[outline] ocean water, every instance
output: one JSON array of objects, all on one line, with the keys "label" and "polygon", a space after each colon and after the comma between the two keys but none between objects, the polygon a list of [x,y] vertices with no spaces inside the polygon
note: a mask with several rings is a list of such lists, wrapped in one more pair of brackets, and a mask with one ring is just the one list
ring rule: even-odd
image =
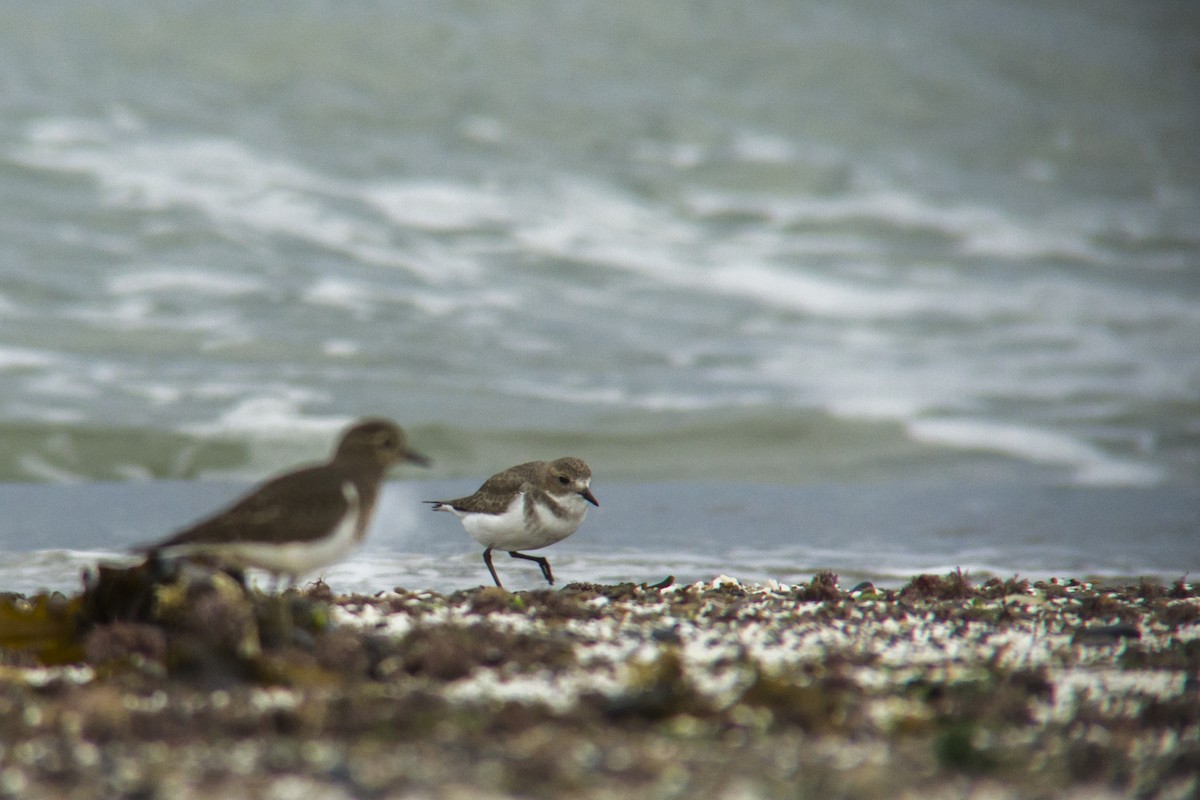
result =
[{"label": "ocean water", "polygon": [[[846,590],[863,581],[894,588],[920,573],[942,574],[960,569],[976,584],[993,577],[1038,580],[1068,577],[1106,582],[1195,580],[1195,533],[1200,517],[1200,488],[983,486],[958,483],[936,485],[899,481],[874,485],[823,484],[798,486],[617,482],[595,487],[600,502],[575,535],[541,552],[550,561],[559,586],[573,582],[659,582],[669,575],[682,584],[726,574],[747,581],[802,582],[818,570],[833,570]],[[250,487],[247,483],[223,481],[110,482],[0,485],[0,505],[10,512],[0,519],[0,584],[6,592],[78,591],[84,574],[100,564],[134,564],[130,550],[197,519]],[[479,547],[451,515],[432,512],[421,500],[459,496],[474,488],[470,480],[395,481],[386,486],[375,521],[362,549],[318,575],[338,591],[373,593],[397,587],[446,592],[491,584]],[[536,566],[497,554],[493,563],[509,589],[547,588]],[[250,573],[262,588],[273,585],[266,574]]]},{"label": "ocean water", "polygon": [[[1200,566],[1200,126],[1200,14],[1190,2],[891,2],[711,4],[390,3],[66,2],[8,7],[0,34],[0,481],[14,485],[4,513],[23,520],[53,498],[44,532],[0,526],[9,556],[0,580],[62,585],[83,561],[190,518],[149,514],[133,499],[152,489],[179,512],[211,493],[323,455],[344,423],[366,413],[395,417],[437,464],[420,478],[467,486],[516,461],[575,453],[591,463],[604,507],[558,557],[590,576],[653,575],[661,564],[789,578],[821,566],[881,579],[957,564],[1002,574],[1181,575]],[[400,542],[380,533],[370,547],[403,553],[433,587],[477,580],[473,543],[448,523],[383,509],[379,528],[424,531]],[[142,509],[141,516],[97,530],[110,505]],[[433,546],[445,533],[459,561]]]}]

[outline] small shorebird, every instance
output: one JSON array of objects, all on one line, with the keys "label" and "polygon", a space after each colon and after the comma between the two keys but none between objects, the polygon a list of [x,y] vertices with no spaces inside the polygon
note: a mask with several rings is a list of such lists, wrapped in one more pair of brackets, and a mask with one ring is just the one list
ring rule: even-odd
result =
[{"label": "small shorebird", "polygon": [[261,568],[294,584],[299,575],[336,563],[359,545],[366,534],[386,471],[401,460],[427,466],[428,458],[408,448],[404,434],[396,424],[387,419],[365,419],[346,430],[329,462],[296,470],[272,478],[227,508],[159,543],[140,549],[144,552],[170,557],[209,557],[232,566]]},{"label": "small shorebird", "polygon": [[535,461],[511,467],[488,478],[474,494],[454,500],[430,501],[433,510],[453,513],[460,519],[464,528],[476,541],[485,546],[483,559],[497,586],[503,588],[492,563],[491,552],[495,548],[507,551],[511,557],[535,561],[551,586],[554,582],[549,562],[543,557],[528,555],[519,551],[539,549],[558,542],[576,531],[586,516],[588,503],[599,505],[590,488],[591,470],[582,459],[566,457],[551,462]]}]

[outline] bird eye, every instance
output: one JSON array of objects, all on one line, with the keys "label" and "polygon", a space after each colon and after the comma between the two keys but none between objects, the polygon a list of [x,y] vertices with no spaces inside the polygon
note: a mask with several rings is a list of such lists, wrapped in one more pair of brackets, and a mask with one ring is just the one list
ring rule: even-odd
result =
[{"label": "bird eye", "polygon": [[565,476],[558,476],[558,480],[561,485],[568,485],[570,482],[569,478]]}]

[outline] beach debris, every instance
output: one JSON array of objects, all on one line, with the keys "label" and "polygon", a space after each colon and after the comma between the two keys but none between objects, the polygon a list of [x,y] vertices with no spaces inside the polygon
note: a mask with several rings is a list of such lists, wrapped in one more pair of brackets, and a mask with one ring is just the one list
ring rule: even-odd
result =
[{"label": "beach debris", "polygon": [[[150,564],[96,572],[78,597],[0,597],[0,772],[6,785],[73,796],[106,787],[116,794],[160,794],[169,786],[209,787],[198,796],[263,793],[257,776],[287,776],[310,794],[438,794],[450,775],[463,792],[549,797],[704,795],[705,787],[739,785],[747,796],[770,797],[837,784],[856,797],[883,798],[907,791],[950,795],[1002,788],[1002,796],[1065,794],[1102,784],[1121,796],[1185,796],[1194,789],[1200,737],[1200,596],[1191,584],[1104,586],[1082,581],[968,580],[966,575],[918,576],[902,587],[842,590],[827,571],[802,584],[747,583],[729,576],[687,584],[571,584],[558,591],[505,592],[492,587],[444,595],[400,588],[371,595],[340,595],[321,582],[274,598],[247,589],[234,577],[203,570],[163,574]],[[292,629],[274,626],[282,601],[292,618]]]}]

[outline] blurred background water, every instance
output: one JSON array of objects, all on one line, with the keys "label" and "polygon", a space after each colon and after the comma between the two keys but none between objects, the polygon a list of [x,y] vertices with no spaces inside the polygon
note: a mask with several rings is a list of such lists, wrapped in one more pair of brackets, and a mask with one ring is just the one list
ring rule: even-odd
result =
[{"label": "blurred background water", "polygon": [[[106,526],[95,521],[154,481],[180,524],[191,499],[215,499],[193,479],[247,481],[326,453],[343,424],[364,413],[394,416],[436,461],[431,489],[466,486],[515,461],[572,453],[592,463],[598,496],[614,496],[561,551],[582,576],[620,577],[601,563],[618,546],[772,576],[833,564],[870,577],[957,563],[983,572],[1040,574],[1057,562],[1025,541],[1030,508],[1045,508],[1066,570],[1177,575],[1200,567],[1200,13],[1191,2],[814,2],[603,4],[424,2],[63,2],[6,6],[0,47],[0,481],[54,484],[5,495],[10,570],[26,570],[35,551],[108,552],[161,534],[165,520],[145,514]],[[381,529],[450,541],[477,583],[475,545],[446,518],[410,517],[394,503],[381,512]],[[65,511],[33,532],[12,521],[45,503]],[[776,568],[737,562],[733,549],[748,537]],[[1128,509],[1128,526],[1098,525],[1096,508]],[[81,495],[69,482],[106,482],[111,494]],[[912,509],[933,503],[943,514],[908,526]],[[432,559],[430,586],[457,585]],[[74,507],[75,497],[103,498],[103,513]],[[29,580],[54,584],[61,567],[44,567]],[[789,550],[830,539],[828,553]],[[940,550],[923,537],[941,529]]]}]

